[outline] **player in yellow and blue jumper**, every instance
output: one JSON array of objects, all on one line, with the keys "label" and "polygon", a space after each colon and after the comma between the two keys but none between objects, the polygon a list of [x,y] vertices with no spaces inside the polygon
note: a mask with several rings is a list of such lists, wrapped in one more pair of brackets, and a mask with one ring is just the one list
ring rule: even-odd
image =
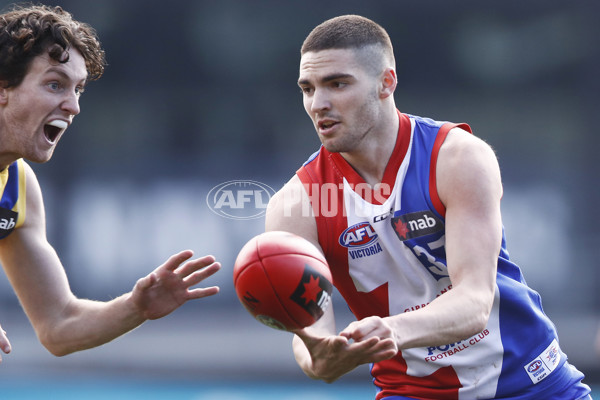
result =
[{"label": "player in yellow and blue jumper", "polygon": [[[138,281],[130,292],[107,302],[79,299],[72,293],[61,261],[46,237],[44,208],[40,186],[32,169],[23,159],[42,164],[50,159],[58,142],[79,112],[79,99],[88,81],[98,79],[103,73],[105,65],[104,53],[93,28],[72,18],[71,14],[58,7],[39,6],[16,7],[0,16],[0,171],[2,196],[0,202],[0,262],[41,343],[53,354],[59,356],[104,344],[140,325],[145,321],[165,316],[187,301],[213,295],[219,291],[219,287],[191,288],[221,268],[212,255],[190,260],[194,252],[187,250],[171,256],[166,262]],[[6,353],[12,350],[5,331],[0,328],[0,349]]]}]

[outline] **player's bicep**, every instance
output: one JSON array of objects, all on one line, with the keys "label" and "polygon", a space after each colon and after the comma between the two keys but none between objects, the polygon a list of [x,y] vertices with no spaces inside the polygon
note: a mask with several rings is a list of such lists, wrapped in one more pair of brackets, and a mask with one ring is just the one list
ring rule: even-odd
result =
[{"label": "player's bicep", "polygon": [[27,166],[26,217],[23,225],[0,242],[0,261],[22,305],[34,324],[39,321],[53,317],[53,310],[61,310],[72,296],[65,273],[59,258],[52,246],[47,241],[45,229],[45,216],[41,191],[33,171]]},{"label": "player's bicep", "polygon": [[446,250],[449,274],[454,286],[467,281],[471,286],[481,290],[488,299],[494,288],[497,260],[501,244],[502,226],[500,212],[500,202],[502,190],[499,167],[493,150],[482,141],[464,132],[459,132],[449,136],[440,153],[437,168],[438,193],[446,208]]}]

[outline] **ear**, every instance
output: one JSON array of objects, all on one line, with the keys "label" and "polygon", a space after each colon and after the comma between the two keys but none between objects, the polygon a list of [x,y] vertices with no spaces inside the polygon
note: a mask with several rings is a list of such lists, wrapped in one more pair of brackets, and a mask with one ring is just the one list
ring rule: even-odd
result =
[{"label": "ear", "polygon": [[384,72],[382,78],[382,85],[380,95],[381,98],[386,98],[394,94],[397,84],[397,79],[395,70],[392,68],[387,68]]}]

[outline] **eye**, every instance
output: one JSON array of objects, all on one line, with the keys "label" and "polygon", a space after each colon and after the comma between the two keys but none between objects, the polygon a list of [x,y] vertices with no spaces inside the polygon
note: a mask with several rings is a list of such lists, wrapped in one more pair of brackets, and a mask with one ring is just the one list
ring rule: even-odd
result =
[{"label": "eye", "polygon": [[85,92],[85,88],[82,86],[77,86],[75,89],[76,94],[79,95],[83,94]]},{"label": "eye", "polygon": [[313,91],[314,90],[310,87],[306,86],[302,87],[300,87],[300,89],[303,94],[307,94],[307,95],[312,93]]},{"label": "eye", "polygon": [[332,82],[332,86],[337,89],[339,89],[343,88],[348,85],[347,84],[346,82],[337,81],[333,81],[335,82]]},{"label": "eye", "polygon": [[52,91],[56,91],[60,89],[60,84],[58,82],[54,81],[53,82],[49,82],[47,85]]}]

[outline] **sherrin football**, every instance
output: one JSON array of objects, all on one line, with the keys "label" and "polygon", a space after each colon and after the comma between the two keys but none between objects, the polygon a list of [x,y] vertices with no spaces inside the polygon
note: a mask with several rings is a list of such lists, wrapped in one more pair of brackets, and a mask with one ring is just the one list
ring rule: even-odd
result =
[{"label": "sherrin football", "polygon": [[246,243],[239,253],[234,266],[233,274],[234,286],[239,300],[249,313],[262,323],[275,329],[286,330],[300,329],[312,325],[322,316],[330,302],[332,290],[332,278],[327,262],[319,250],[307,240],[295,234],[279,231],[270,231],[256,236]]}]

